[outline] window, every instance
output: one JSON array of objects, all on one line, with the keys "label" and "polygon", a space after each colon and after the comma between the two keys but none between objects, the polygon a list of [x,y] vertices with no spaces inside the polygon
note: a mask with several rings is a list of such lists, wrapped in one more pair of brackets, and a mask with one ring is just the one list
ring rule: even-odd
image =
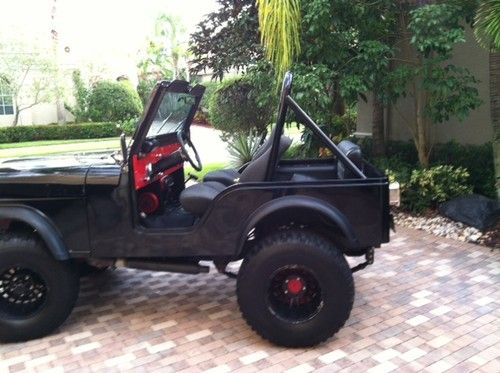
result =
[{"label": "window", "polygon": [[9,92],[6,87],[2,87],[0,84],[0,115],[13,115],[14,113],[13,99],[11,94]]}]

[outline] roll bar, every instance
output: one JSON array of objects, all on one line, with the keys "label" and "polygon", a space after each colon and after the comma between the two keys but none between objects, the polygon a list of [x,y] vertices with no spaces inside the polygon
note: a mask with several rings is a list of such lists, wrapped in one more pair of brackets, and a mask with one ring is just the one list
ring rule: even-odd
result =
[{"label": "roll bar", "polygon": [[330,149],[341,161],[346,168],[362,179],[367,179],[363,172],[340,150],[337,146],[319,127],[301,107],[296,102],[291,96],[293,77],[292,72],[287,72],[283,81],[278,112],[278,116],[276,126],[276,131],[274,131],[273,145],[266,175],[266,180],[272,180],[277,165],[278,159],[279,144],[286,120],[286,115],[289,108],[293,111],[300,121],[306,126],[327,145]]}]

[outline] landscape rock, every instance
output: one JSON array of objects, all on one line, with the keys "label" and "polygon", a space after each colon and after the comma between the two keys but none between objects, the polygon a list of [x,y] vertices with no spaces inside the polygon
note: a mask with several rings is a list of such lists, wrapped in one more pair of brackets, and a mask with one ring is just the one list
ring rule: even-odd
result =
[{"label": "landscape rock", "polygon": [[473,194],[468,196],[459,197],[444,203],[439,206],[439,212],[443,215],[455,221],[461,222],[483,231],[490,227],[494,226],[500,219],[500,203],[496,201],[480,195]]}]

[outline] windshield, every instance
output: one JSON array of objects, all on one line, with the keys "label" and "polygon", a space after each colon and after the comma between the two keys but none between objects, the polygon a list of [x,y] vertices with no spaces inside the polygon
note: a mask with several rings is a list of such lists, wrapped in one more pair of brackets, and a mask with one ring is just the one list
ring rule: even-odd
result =
[{"label": "windshield", "polygon": [[191,110],[195,104],[196,98],[190,94],[171,92],[166,92],[163,97],[153,122],[147,134],[147,138],[151,138],[170,133],[178,132],[183,126]]}]

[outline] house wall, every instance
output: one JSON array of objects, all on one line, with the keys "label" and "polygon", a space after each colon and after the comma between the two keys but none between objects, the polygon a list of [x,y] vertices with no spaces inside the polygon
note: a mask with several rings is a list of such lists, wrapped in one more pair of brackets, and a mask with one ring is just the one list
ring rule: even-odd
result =
[{"label": "house wall", "polygon": [[[42,125],[46,124],[57,123],[57,107],[55,103],[42,103],[37,105],[36,105],[29,109],[23,110],[19,116],[18,125]],[[8,126],[12,125],[14,119],[14,115],[0,115],[0,127],[4,126]],[[75,120],[72,114],[65,109],[66,122],[71,122]]]},{"label": "house wall", "polygon": [[[493,134],[491,123],[489,93],[489,65],[488,52],[480,47],[475,40],[471,29],[467,27],[466,34],[467,42],[456,47],[451,63],[467,68],[480,82],[478,86],[479,93],[483,103],[479,108],[475,110],[462,122],[455,118],[447,122],[435,125],[435,138],[438,143],[447,142],[451,140],[465,144],[481,144],[492,140]],[[390,140],[408,140],[412,138],[408,125],[409,121],[413,116],[414,110],[412,100],[408,98],[402,98],[393,107],[390,116],[391,120],[386,125],[386,132]],[[371,124],[372,114],[371,97],[368,97],[368,103],[360,100],[358,104],[358,115],[357,132],[361,135],[371,134]]]}]

